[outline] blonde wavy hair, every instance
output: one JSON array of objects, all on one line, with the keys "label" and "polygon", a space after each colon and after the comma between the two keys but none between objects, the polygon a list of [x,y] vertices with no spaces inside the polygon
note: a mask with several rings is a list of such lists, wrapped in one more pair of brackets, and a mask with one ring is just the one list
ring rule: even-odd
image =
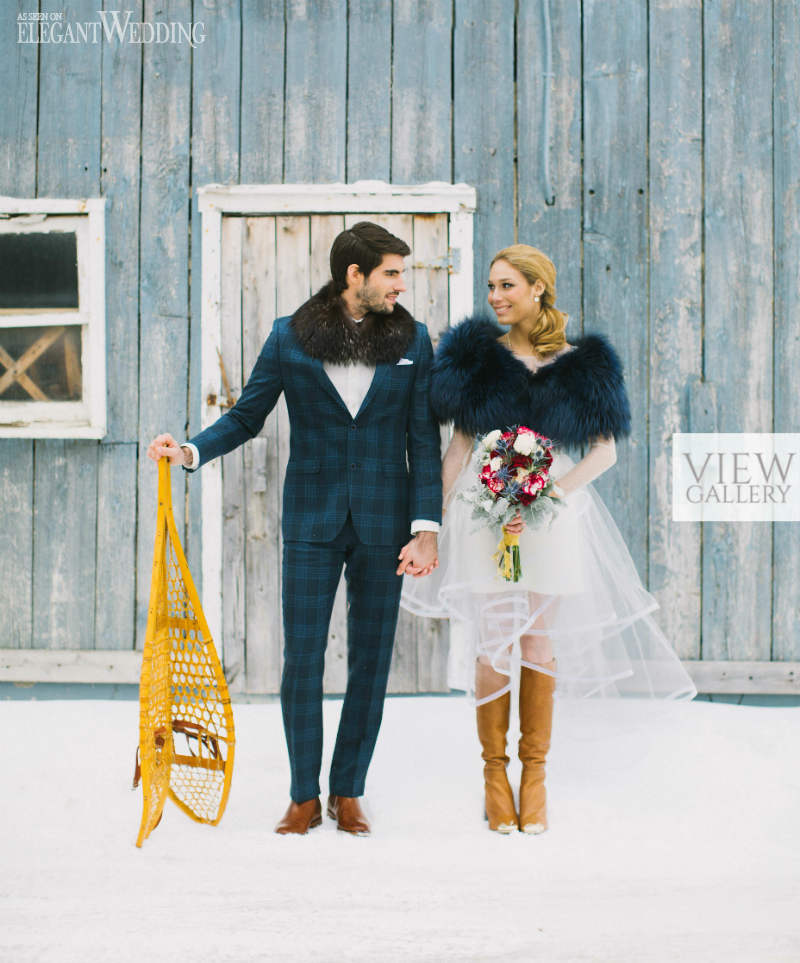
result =
[{"label": "blonde wavy hair", "polygon": [[531,285],[538,281],[544,283],[545,289],[541,297],[541,310],[529,335],[529,339],[532,349],[540,355],[549,355],[562,349],[566,344],[565,329],[568,315],[555,308],[556,294],[556,270],[554,264],[542,251],[525,244],[514,244],[498,252],[491,261],[490,268],[499,260],[505,261],[521,273]]}]

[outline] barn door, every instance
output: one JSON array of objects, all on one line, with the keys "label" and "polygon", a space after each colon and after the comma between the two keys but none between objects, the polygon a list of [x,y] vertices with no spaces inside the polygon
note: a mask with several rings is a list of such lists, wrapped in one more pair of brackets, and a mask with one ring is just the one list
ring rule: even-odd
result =
[{"label": "barn door", "polygon": [[[222,632],[225,669],[233,690],[274,694],[279,688],[283,644],[281,610],[281,521],[282,487],[289,450],[289,425],[285,403],[282,397],[257,438],[222,459]],[[297,216],[223,216],[221,238],[221,357],[223,396],[216,401],[221,408],[238,397],[276,317],[290,314],[329,278],[328,256],[333,239],[343,228],[364,219],[365,215],[322,214]],[[407,260],[407,292],[399,299],[415,317],[427,324],[434,344],[448,324],[449,214],[371,214],[366,216],[408,242],[413,252]],[[388,691],[396,692],[439,691],[446,689],[447,623],[411,617],[401,610]],[[346,614],[343,578],[336,597],[327,650],[324,683],[326,693],[342,693],[346,684]]]}]

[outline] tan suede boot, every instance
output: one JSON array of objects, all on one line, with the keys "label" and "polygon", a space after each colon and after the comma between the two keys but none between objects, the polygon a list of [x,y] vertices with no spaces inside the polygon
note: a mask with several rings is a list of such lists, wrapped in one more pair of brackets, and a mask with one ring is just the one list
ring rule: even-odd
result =
[{"label": "tan suede boot", "polygon": [[[535,834],[544,832],[547,827],[545,782],[545,760],[550,747],[555,681],[553,677],[528,668],[521,667],[519,708],[521,737],[519,744],[519,757],[523,765],[520,789],[520,810],[519,827],[524,833]],[[554,670],[555,660],[545,666]]]},{"label": "tan suede boot", "polygon": [[485,793],[485,813],[491,830],[503,833],[509,833],[517,829],[518,824],[512,791],[506,773],[506,767],[510,759],[506,754],[506,739],[509,722],[510,702],[510,693],[507,693],[476,708],[478,736],[483,749]]}]

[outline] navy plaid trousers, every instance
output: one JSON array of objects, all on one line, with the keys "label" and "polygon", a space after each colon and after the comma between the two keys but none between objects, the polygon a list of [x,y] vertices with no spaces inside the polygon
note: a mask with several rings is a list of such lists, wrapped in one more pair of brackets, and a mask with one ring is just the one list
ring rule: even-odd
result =
[{"label": "navy plaid trousers", "polygon": [[379,731],[396,627],[402,578],[396,575],[400,545],[364,545],[359,539],[349,514],[339,534],[330,542],[285,541],[283,553],[283,614],[285,639],[281,699],[291,773],[291,798],[298,803],[319,796],[323,737],[322,710],[324,655],[334,599],[343,565],[347,588],[348,680],[330,772],[330,793],[342,796],[362,796],[364,791],[366,775]]}]

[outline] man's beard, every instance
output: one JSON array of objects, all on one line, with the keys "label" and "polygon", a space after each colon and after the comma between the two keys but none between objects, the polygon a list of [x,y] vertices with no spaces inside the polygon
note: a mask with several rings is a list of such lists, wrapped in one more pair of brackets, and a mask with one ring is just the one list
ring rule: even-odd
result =
[{"label": "man's beard", "polygon": [[379,294],[376,290],[365,283],[357,292],[356,296],[361,307],[365,314],[370,312],[377,313],[392,313],[395,305],[386,302],[386,295]]}]

